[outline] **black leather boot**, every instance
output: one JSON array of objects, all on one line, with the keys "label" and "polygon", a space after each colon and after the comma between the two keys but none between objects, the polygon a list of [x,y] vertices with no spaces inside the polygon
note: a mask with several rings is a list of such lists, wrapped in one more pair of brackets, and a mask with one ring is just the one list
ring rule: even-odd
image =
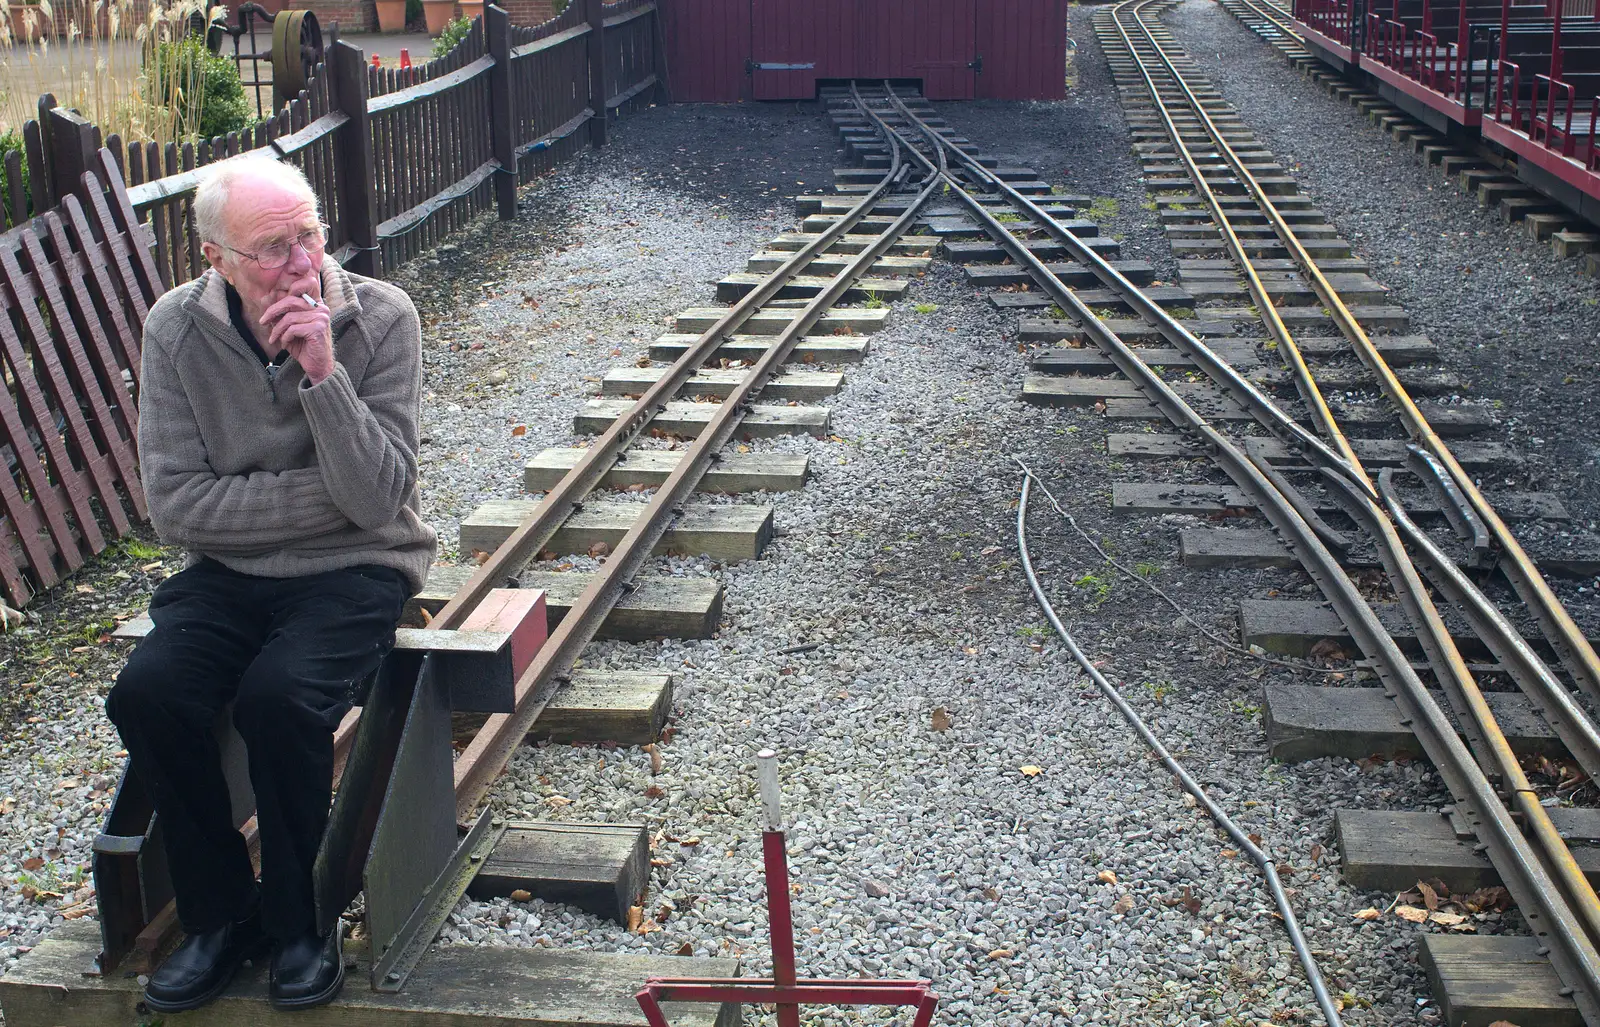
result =
[{"label": "black leather boot", "polygon": [[208,1003],[225,990],[244,961],[263,954],[269,945],[262,930],[258,906],[245,920],[226,924],[214,930],[188,936],[151,976],[144,993],[144,1002],[152,1011],[175,1012],[197,1008]]},{"label": "black leather boot", "polygon": [[303,1009],[325,1004],[337,997],[343,986],[342,926],[336,923],[327,937],[321,937],[311,932],[279,946],[272,958],[268,1000],[272,1006],[282,1009]]}]

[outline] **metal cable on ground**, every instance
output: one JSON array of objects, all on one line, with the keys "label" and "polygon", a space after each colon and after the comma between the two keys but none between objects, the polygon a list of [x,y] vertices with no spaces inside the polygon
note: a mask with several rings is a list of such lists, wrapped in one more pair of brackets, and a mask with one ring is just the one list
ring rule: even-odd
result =
[{"label": "metal cable on ground", "polygon": [[1174,598],[1146,577],[1110,556],[1098,541],[1079,525],[1074,517],[1062,507],[1056,497],[1041,483],[1038,487],[1052,507],[1095,551],[1107,564],[1139,583],[1167,603],[1185,621],[1210,640],[1228,650],[1268,665],[1276,666],[1292,670],[1342,676],[1354,673],[1349,669],[1320,667],[1312,664],[1271,658],[1230,640],[1202,624],[1182,607]]},{"label": "metal cable on ground", "polygon": [[1013,457],[1024,473],[1017,518],[1017,535],[1022,567],[1030,588],[1045,615],[1082,670],[1183,787],[1261,870],[1283,921],[1285,931],[1305,972],[1325,1022],[1331,1027],[1342,1027],[1342,1020],[1311,953],[1276,869],[1275,861],[1223,810],[1214,802],[1206,791],[1171,754],[1146,723],[1080,648],[1046,596],[1033,567],[1028,547],[1026,522],[1032,485],[1037,479],[1031,469],[1019,458]]}]

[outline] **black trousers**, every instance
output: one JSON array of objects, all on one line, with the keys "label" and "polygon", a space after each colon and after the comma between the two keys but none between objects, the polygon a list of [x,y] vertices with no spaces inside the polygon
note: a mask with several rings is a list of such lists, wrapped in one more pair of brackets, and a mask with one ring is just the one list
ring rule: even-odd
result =
[{"label": "black trousers", "polygon": [[207,559],[160,584],[149,607],[155,627],[136,648],[108,697],[106,707],[163,822],[180,923],[188,933],[207,931],[248,914],[257,901],[257,886],[243,837],[234,826],[214,731],[218,714],[232,701],[232,720],[246,743],[251,782],[255,793],[261,851],[260,895],[264,928],[276,940],[288,940],[314,929],[312,870],[331,803],[332,733],[350,706],[351,695],[389,651],[409,588],[403,574],[388,568],[368,566],[279,580],[241,574]]}]

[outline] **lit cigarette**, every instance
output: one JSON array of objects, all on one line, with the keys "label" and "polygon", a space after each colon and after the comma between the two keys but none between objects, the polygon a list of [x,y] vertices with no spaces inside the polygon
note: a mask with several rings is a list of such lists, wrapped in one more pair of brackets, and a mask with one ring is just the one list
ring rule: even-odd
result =
[{"label": "lit cigarette", "polygon": [[301,298],[305,300],[310,308],[315,308],[319,306],[319,302],[308,293],[301,293]]}]

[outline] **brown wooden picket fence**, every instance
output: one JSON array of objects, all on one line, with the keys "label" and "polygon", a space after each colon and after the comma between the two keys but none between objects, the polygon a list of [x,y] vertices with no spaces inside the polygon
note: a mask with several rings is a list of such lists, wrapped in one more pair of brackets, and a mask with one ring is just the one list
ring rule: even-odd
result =
[{"label": "brown wooden picket fence", "polygon": [[[0,200],[11,229],[0,235],[0,303],[0,460],[0,594],[20,607],[147,518],[136,453],[138,353],[145,314],[160,293],[204,270],[191,205],[205,166],[255,149],[300,166],[321,199],[332,254],[354,272],[377,276],[425,251],[492,205],[503,220],[515,217],[517,185],[605,139],[609,119],[627,105],[665,97],[659,22],[652,0],[575,0],[563,15],[537,27],[513,27],[504,11],[491,5],[451,54],[409,70],[373,69],[358,48],[336,41],[297,98],[251,132],[180,145],[124,144],[45,96],[39,120],[25,125],[26,154],[7,155],[7,193]],[[25,159],[30,175],[25,195],[18,172]]]}]

